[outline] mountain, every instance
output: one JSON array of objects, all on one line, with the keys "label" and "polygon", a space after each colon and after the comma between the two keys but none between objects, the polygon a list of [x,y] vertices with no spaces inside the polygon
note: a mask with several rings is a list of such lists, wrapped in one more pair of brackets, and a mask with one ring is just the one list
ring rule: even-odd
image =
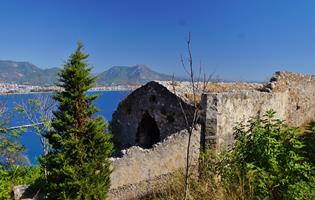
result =
[{"label": "mountain", "polygon": [[56,80],[57,74],[60,68],[41,69],[34,65],[28,62],[24,62],[8,61],[0,60],[0,82],[5,83],[29,84],[32,85],[52,85]]},{"label": "mountain", "polygon": [[[29,62],[20,62],[12,61],[0,60],[0,83],[7,83],[26,84],[33,85],[46,86],[53,85],[57,80],[57,74],[60,69],[58,68],[42,69]],[[171,80],[172,76],[156,72],[144,65],[137,65],[132,67],[122,66],[115,66],[97,75],[98,79],[97,85],[101,86],[118,85],[122,85],[143,84],[150,81],[155,80]]]},{"label": "mountain", "polygon": [[154,80],[172,80],[172,76],[156,72],[144,65],[138,65],[130,67],[124,66],[115,66],[102,73],[98,75],[98,85],[120,85],[141,84]]}]

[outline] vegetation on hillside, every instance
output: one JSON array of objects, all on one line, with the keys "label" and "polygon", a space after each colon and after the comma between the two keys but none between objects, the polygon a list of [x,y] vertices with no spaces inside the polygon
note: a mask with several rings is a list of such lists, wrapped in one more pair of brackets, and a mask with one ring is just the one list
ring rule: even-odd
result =
[{"label": "vegetation on hillside", "polygon": [[[11,199],[10,197],[12,190],[14,186],[23,185],[34,185],[42,183],[41,181],[40,183],[42,177],[41,174],[41,170],[39,166],[29,166],[19,165],[15,165],[8,169],[0,169],[0,199],[3,200]],[[36,186],[39,187],[39,185]]]}]

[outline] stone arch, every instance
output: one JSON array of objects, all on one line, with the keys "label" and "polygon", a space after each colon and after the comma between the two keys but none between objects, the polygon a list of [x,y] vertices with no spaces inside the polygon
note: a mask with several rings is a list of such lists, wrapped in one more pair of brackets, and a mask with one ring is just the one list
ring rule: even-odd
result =
[{"label": "stone arch", "polygon": [[138,126],[136,136],[136,144],[141,147],[144,148],[151,148],[153,145],[154,144],[160,141],[160,132],[156,122],[154,118],[147,112],[146,111],[143,115],[141,120]]}]

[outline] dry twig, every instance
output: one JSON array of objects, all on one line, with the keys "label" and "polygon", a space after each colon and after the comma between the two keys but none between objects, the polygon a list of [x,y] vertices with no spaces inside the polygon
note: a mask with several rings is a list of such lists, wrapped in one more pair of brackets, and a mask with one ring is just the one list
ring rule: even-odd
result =
[{"label": "dry twig", "polygon": [[[193,98],[194,110],[192,114],[186,109],[184,107],[180,98],[176,93],[176,85],[175,79],[173,74],[172,82],[173,92],[177,96],[180,107],[186,124],[186,128],[189,134],[186,155],[186,159],[185,180],[185,185],[184,200],[188,200],[189,188],[190,162],[190,152],[191,138],[192,132],[199,120],[200,116],[200,108],[199,103],[197,100],[197,95],[202,93],[206,91],[208,83],[209,83],[213,75],[213,74],[207,77],[205,72],[201,82],[202,65],[200,61],[199,66],[198,77],[195,77],[194,70],[192,51],[191,44],[191,34],[189,33],[187,41],[186,40],[187,45],[188,57],[185,62],[184,56],[182,54],[180,58],[181,64],[184,70],[189,77],[189,80],[192,92]],[[188,64],[187,66],[186,61]],[[202,84],[202,88],[201,85],[199,85]]]}]

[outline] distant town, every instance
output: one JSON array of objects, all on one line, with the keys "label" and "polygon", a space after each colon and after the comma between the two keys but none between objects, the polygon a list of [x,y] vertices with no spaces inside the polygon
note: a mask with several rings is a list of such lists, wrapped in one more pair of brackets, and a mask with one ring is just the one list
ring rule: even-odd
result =
[{"label": "distant town", "polygon": [[[23,93],[30,93],[49,92],[60,91],[61,89],[60,87],[56,86],[40,86],[32,85],[16,84],[4,83],[0,83],[0,94],[4,94]],[[118,91],[129,90],[133,90],[141,86],[142,85],[114,85],[112,86],[100,86],[92,88],[91,91]]]}]

